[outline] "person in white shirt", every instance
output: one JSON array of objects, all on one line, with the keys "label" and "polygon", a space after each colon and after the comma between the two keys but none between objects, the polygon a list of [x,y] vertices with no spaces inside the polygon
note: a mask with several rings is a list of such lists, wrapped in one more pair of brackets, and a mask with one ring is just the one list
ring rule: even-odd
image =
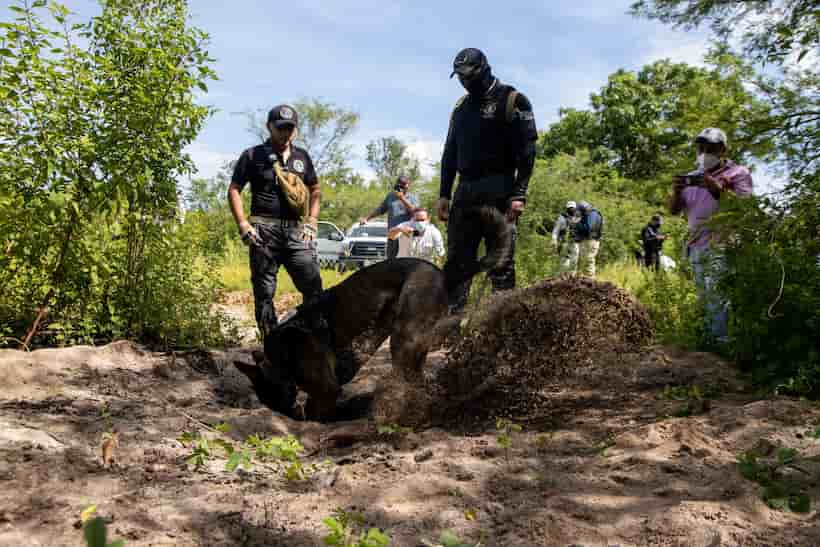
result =
[{"label": "person in white shirt", "polygon": [[415,209],[413,220],[404,222],[389,230],[387,239],[398,240],[399,246],[397,257],[410,257],[421,258],[437,264],[445,254],[445,250],[441,233],[429,220],[428,212],[424,209]]}]

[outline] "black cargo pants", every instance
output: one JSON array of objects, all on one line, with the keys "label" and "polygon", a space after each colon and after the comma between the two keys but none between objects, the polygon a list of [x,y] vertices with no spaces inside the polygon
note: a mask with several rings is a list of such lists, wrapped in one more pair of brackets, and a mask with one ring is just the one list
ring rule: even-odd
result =
[{"label": "black cargo pants", "polygon": [[254,295],[255,313],[257,324],[263,336],[278,324],[273,302],[277,284],[277,276],[280,265],[284,266],[296,287],[307,301],[322,292],[322,285],[315,240],[311,242],[303,241],[301,225],[297,221],[285,220],[272,220],[271,223],[252,223],[262,241],[261,245],[250,247],[250,269]]},{"label": "black cargo pants", "polygon": [[498,265],[488,271],[487,276],[492,284],[493,292],[515,288],[515,266],[514,257],[517,227],[503,218],[507,208],[506,199],[498,200],[490,204],[483,204],[472,201],[459,201],[457,194],[450,212],[447,229],[448,233],[447,262],[444,267],[445,275],[448,280],[465,279],[454,285],[450,284],[448,298],[451,312],[457,313],[462,311],[466,305],[472,281],[472,275],[478,270],[478,251],[480,243],[484,240],[487,257],[496,256],[501,259],[494,262]]}]

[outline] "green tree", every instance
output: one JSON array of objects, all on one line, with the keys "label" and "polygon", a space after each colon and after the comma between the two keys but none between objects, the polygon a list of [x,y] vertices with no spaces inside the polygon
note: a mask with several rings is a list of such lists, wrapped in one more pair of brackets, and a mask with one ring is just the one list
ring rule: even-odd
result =
[{"label": "green tree", "polygon": [[407,145],[398,138],[390,136],[371,141],[367,146],[366,161],[375,172],[380,183],[386,187],[390,187],[399,175],[406,175],[415,181],[420,178],[420,167],[419,160],[410,155],[407,150]]},{"label": "green tree", "polygon": [[[359,184],[362,178],[350,167],[351,147],[349,139],[359,123],[359,114],[316,98],[298,100],[293,105],[298,113],[300,121],[296,144],[305,148],[310,155],[317,173],[321,181],[331,186],[339,184]],[[268,109],[261,108],[254,111],[243,112],[248,121],[248,130],[263,143],[269,136],[266,124]]]},{"label": "green tree", "polygon": [[[173,272],[185,270],[193,257],[170,257],[167,251],[175,247],[176,180],[193,169],[190,158],[181,150],[194,139],[210,110],[194,103],[193,92],[214,76],[206,48],[208,36],[188,23],[187,3],[182,0],[105,0],[100,14],[87,23],[72,23],[68,9],[57,3],[23,0],[10,7],[14,20],[0,23],[0,157],[0,244],[6,251],[0,266],[0,282],[6,289],[0,300],[0,327],[16,335],[27,331],[24,342],[29,343],[45,318],[82,323],[85,332],[100,330],[144,334],[154,312],[175,299],[180,306],[192,300],[167,291]],[[172,304],[165,317],[180,310]]]},{"label": "green tree", "polygon": [[692,139],[706,126],[721,127],[729,136],[733,158],[743,161],[753,156],[762,157],[772,151],[771,139],[755,129],[768,113],[769,106],[746,88],[753,74],[750,67],[724,49],[716,49],[707,57],[708,69],[662,60],[646,65],[636,72],[619,70],[610,76],[607,84],[591,96],[592,111],[565,110],[559,121],[542,136],[540,151],[542,157],[548,158],[560,153],[572,153],[580,147],[593,151],[593,159],[613,166],[625,177],[638,180],[663,177],[679,170],[689,170],[693,164]]},{"label": "green tree", "polygon": [[636,15],[656,19],[674,26],[690,29],[707,24],[718,37],[725,39],[731,36],[740,36],[745,52],[755,60],[785,62],[791,53],[796,53],[798,62],[810,52],[815,51],[820,43],[820,11],[815,0],[638,0],[631,5],[631,12]]},{"label": "green tree", "polygon": [[559,120],[549,126],[548,130],[540,136],[538,146],[538,155],[543,158],[551,158],[561,154],[575,155],[576,151],[583,149],[591,150],[601,145],[601,127],[596,113],[590,111],[571,108],[560,108],[559,113]]},{"label": "green tree", "polygon": [[720,1],[712,0],[639,0],[632,5],[633,13],[689,29],[707,23],[720,40],[739,39],[745,60],[765,66],[764,74],[745,74],[745,86],[770,107],[765,114],[753,116],[743,128],[750,139],[771,143],[771,150],[764,157],[775,164],[788,180],[786,190],[775,200],[722,200],[716,227],[731,233],[724,250],[727,267],[719,282],[731,300],[731,353],[762,385],[814,397],[820,396],[820,344],[816,335],[820,305],[820,183],[820,154],[817,147],[820,130],[820,77],[816,58],[806,56],[820,51],[820,11],[815,0]]}]

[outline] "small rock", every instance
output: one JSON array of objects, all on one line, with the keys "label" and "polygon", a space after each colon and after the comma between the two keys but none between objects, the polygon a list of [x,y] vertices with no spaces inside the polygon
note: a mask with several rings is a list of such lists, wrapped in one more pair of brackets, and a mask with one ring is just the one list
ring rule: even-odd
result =
[{"label": "small rock", "polygon": [[475,475],[473,472],[465,469],[458,469],[455,473],[455,479],[458,481],[466,482],[474,479]]},{"label": "small rock", "polygon": [[426,461],[433,457],[433,451],[430,449],[426,449],[420,452],[419,452],[414,455],[414,462],[418,463]]},{"label": "small rock", "polygon": [[315,478],[317,488],[322,489],[331,488],[336,482],[339,476],[341,469],[337,467],[331,471],[325,472],[318,474]]}]

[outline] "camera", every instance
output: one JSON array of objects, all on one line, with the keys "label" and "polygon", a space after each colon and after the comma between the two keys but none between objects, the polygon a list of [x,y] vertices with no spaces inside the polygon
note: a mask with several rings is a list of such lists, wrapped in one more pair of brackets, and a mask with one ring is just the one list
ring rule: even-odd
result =
[{"label": "camera", "polygon": [[421,233],[418,229],[414,229],[412,233],[413,237],[418,237],[422,234]]},{"label": "camera", "polygon": [[704,172],[701,170],[697,170],[681,175],[677,175],[677,178],[684,180],[687,186],[703,186],[704,182]]}]

